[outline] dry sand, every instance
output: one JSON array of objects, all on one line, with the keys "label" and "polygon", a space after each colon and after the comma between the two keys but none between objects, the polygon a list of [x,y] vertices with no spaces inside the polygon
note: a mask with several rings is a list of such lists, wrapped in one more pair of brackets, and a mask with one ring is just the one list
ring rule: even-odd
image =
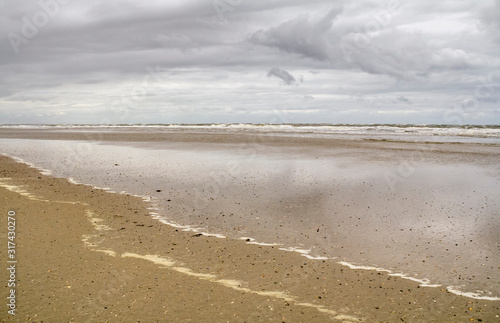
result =
[{"label": "dry sand", "polygon": [[0,257],[7,268],[7,212],[16,211],[17,293],[16,316],[9,315],[6,305],[8,270],[2,271],[4,305],[0,317],[5,322],[33,321],[38,322],[133,322],[180,321],[203,322],[329,322],[467,322],[471,321],[498,322],[500,302],[470,299],[452,294],[443,289],[418,287],[418,283],[374,271],[352,270],[331,261],[310,260],[296,253],[280,251],[275,248],[248,244],[242,241],[201,236],[177,230],[152,219],[143,200],[137,197],[109,193],[83,185],[70,184],[66,180],[41,175],[39,171],[5,157],[0,157],[1,227],[3,246],[0,250]]}]

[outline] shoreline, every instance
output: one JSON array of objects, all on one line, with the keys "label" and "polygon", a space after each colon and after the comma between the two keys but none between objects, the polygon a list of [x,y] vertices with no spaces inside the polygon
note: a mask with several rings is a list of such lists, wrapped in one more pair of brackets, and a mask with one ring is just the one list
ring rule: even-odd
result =
[{"label": "shoreline", "polygon": [[112,141],[84,141],[88,136],[95,137],[97,133],[80,133],[79,141],[58,140],[60,133],[32,132],[33,137],[50,135],[50,140],[0,140],[4,151],[31,161],[41,167],[54,170],[57,176],[103,188],[111,187],[115,191],[151,197],[162,219],[179,229],[193,228],[197,231],[234,238],[250,237],[264,245],[270,244],[282,249],[311,250],[308,255],[342,261],[356,266],[379,268],[419,279],[428,278],[432,283],[447,286],[456,292],[473,292],[472,297],[499,296],[496,238],[500,225],[496,216],[498,208],[495,197],[497,188],[499,148],[484,145],[396,143],[309,138],[271,137],[243,134],[209,134],[189,133],[173,135],[169,133],[112,133]]},{"label": "shoreline", "polygon": [[[92,199],[88,200],[89,191],[107,201],[115,200],[116,211],[111,210],[112,216],[105,212],[87,213],[84,209],[72,220],[87,223],[86,229],[79,228],[80,240],[79,252],[91,257],[100,265],[114,263],[114,270],[130,270],[128,266],[119,263],[122,259],[147,262],[152,271],[180,275],[186,280],[190,280],[187,285],[196,286],[203,282],[211,288],[222,288],[222,293],[231,294],[227,289],[253,299],[255,305],[234,309],[215,319],[219,321],[233,319],[235,314],[242,318],[252,317],[261,302],[281,302],[287,316],[279,314],[287,321],[352,321],[378,319],[397,321],[408,319],[412,322],[428,320],[430,314],[440,319],[494,320],[499,313],[497,301],[471,300],[434,288],[420,288],[417,283],[380,273],[349,269],[330,261],[309,260],[295,252],[286,252],[273,247],[263,247],[229,239],[199,236],[164,225],[152,217],[143,200],[137,197],[97,190],[85,185],[70,184],[67,180],[41,175],[39,171],[2,156],[0,160],[4,174],[0,177],[12,179],[9,185],[20,188],[35,197],[17,192],[1,188],[12,201],[25,199],[24,205],[15,203],[20,215],[32,203],[46,203],[52,207],[69,196],[86,197],[78,200],[83,204],[71,205],[82,207],[84,202],[92,207],[107,208]],[[20,300],[40,296],[34,290],[26,291],[32,285],[22,283],[25,277],[19,272],[19,284]],[[189,291],[189,299],[206,300],[206,294]],[[57,317],[66,321],[72,314],[70,305],[65,314],[57,309]],[[256,320],[276,316],[274,310],[259,310],[262,316]],[[79,269],[70,266],[62,275],[68,280]],[[129,310],[124,317],[140,320],[142,313]],[[134,204],[136,214],[119,205],[125,201],[125,205]],[[24,233],[19,229],[19,250],[25,251],[22,243]],[[30,311],[39,310],[38,318],[51,312],[36,307]],[[44,230],[45,223],[38,223],[34,228],[22,230]],[[115,301],[127,296],[132,297],[127,293],[116,293]],[[35,281],[44,274],[32,268]],[[208,251],[217,248],[218,262]],[[177,312],[169,318],[183,320],[182,315]],[[96,313],[99,318],[110,317],[103,311]],[[35,179],[39,186],[36,192],[31,193]],[[99,307],[100,299],[87,299]],[[41,245],[49,246],[51,241],[41,239]],[[168,287],[181,294],[186,294],[185,290]],[[30,255],[35,264],[40,263],[36,255]],[[131,226],[138,220],[145,222],[137,226]],[[161,303],[155,302],[152,308],[161,307]],[[310,276],[321,271],[316,280]],[[56,195],[50,185],[59,189]],[[254,255],[254,260],[248,262],[249,255]],[[382,292],[375,293],[377,284]],[[186,249],[178,253],[179,245]],[[224,249],[230,249],[231,253],[223,253]],[[464,307],[474,309],[463,312]],[[23,220],[19,216],[20,228]],[[156,289],[159,294],[164,289]],[[69,221],[68,228],[74,225]],[[65,260],[55,257],[59,262]],[[166,245],[171,248],[167,253]],[[87,275],[83,280],[92,278]],[[155,228],[148,231],[143,228]],[[223,300],[211,300],[218,303]],[[299,311],[306,316],[298,315]],[[137,245],[136,239],[141,240]]]},{"label": "shoreline", "polygon": [[[482,294],[472,292],[462,291],[453,286],[444,286],[441,284],[432,282],[427,278],[417,278],[410,274],[394,271],[390,269],[357,264],[346,261],[336,261],[337,257],[329,258],[331,257],[315,256],[311,254],[311,249],[304,249],[303,246],[296,246],[286,247],[280,243],[270,243],[259,241],[252,237],[241,237],[236,240],[241,240],[248,244],[269,247],[275,247],[282,251],[289,252],[295,252],[305,257],[310,260],[326,260],[331,261],[351,269],[381,272],[404,279],[419,283],[419,287],[436,288],[445,288],[447,292],[460,296],[472,299],[492,301],[500,301],[500,297],[485,296]],[[202,228],[179,224],[175,222],[169,221],[159,214],[160,209],[156,206],[151,197],[145,196],[135,195],[129,192],[122,192],[118,193],[109,188],[93,186],[92,184],[82,183],[76,181],[72,178],[66,178],[71,184],[87,186],[113,194],[125,194],[128,196],[138,197],[148,204],[149,215],[154,219],[172,228],[201,235],[205,237],[209,237],[223,239],[230,239],[235,240],[220,233],[208,232]],[[54,176],[52,171],[40,168],[15,156],[9,156],[7,153],[2,155],[14,159],[16,162],[24,164],[39,171],[43,175]]]},{"label": "shoreline", "polygon": [[[394,132],[394,135],[400,135],[397,140],[392,137],[368,133],[362,134],[308,132],[300,133],[281,131],[252,130],[240,131],[203,130],[193,131],[187,131],[183,129],[173,130],[144,129],[140,128],[132,130],[122,129],[102,129],[96,128],[84,129],[32,129],[0,128],[0,138],[11,139],[37,139],[80,140],[91,142],[106,141],[121,141],[122,135],[134,134],[134,138],[129,138],[128,141],[172,142],[211,143],[226,144],[246,142],[257,142],[270,145],[291,144],[297,146],[334,144],[338,146],[344,146],[349,143],[365,148],[377,146],[381,143],[392,144],[397,148],[397,143],[406,144],[462,145],[467,146],[478,145],[496,147],[500,146],[499,142],[433,141],[416,141],[408,139],[414,137]],[[469,137],[483,139],[497,139],[499,136],[476,136],[456,135],[457,139]],[[416,137],[425,138],[451,137],[446,135],[421,134]],[[208,134],[211,139],[206,139]]]},{"label": "shoreline", "polygon": [[[480,294],[471,292],[464,292],[457,289],[453,286],[444,286],[440,284],[433,284],[428,278],[417,278],[401,272],[395,272],[389,269],[369,266],[360,265],[344,261],[334,261],[336,257],[332,258],[310,255],[311,249],[301,249],[301,246],[293,247],[284,247],[279,243],[272,243],[260,242],[251,237],[243,237],[238,239],[244,241],[248,244],[269,247],[278,247],[278,250],[289,252],[295,252],[311,260],[328,260],[349,268],[363,270],[379,272],[384,272],[391,276],[395,276],[419,283],[419,287],[438,288],[444,288],[449,292],[458,296],[479,300],[500,301],[500,297],[481,296]],[[153,206],[147,208],[150,210],[149,214],[154,219],[164,224],[176,229],[180,229],[185,232],[190,232],[208,237],[227,239],[228,237],[222,234],[203,231],[203,228],[199,228],[168,221],[156,212],[158,208]],[[53,176],[52,171],[39,168],[19,158],[11,156],[7,156],[38,170],[44,175]],[[73,184],[80,185],[84,185],[110,193],[118,193],[108,188],[103,188],[94,186],[90,184],[76,182],[70,177],[68,181]],[[153,203],[150,197],[135,195],[124,192],[118,194],[132,195],[140,198],[147,203]]]}]

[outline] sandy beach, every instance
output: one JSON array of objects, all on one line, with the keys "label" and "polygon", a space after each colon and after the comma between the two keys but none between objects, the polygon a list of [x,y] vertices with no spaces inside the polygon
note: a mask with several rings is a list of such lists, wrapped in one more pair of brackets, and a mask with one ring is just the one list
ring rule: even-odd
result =
[{"label": "sandy beach", "polygon": [[[455,322],[474,321],[494,322],[499,312],[499,302],[473,300],[451,294],[445,290],[419,287],[417,283],[375,272],[349,269],[334,263],[309,260],[297,254],[279,251],[272,247],[249,245],[243,242],[195,235],[170,228],[152,219],[141,198],[108,193],[82,185],[72,185],[65,180],[43,176],[36,170],[1,156],[3,213],[15,210],[17,222],[17,251],[18,263],[16,316],[10,316],[4,308],[2,315],[3,321],[119,322],[191,321],[196,322],[253,322],[257,321],[318,322],[330,321],[351,322],[363,321],[372,322]],[[2,231],[5,238],[7,224],[3,216]],[[3,247],[1,257],[6,260],[6,251]],[[8,281],[5,270],[1,279]]]},{"label": "sandy beach", "polygon": [[[500,302],[454,295],[445,287],[425,287],[420,283],[373,270],[352,269],[331,259],[309,259],[296,252],[287,252],[276,246],[263,246],[236,239],[211,237],[166,225],[153,216],[149,204],[142,197],[112,193],[89,186],[72,184],[66,179],[43,175],[40,171],[6,157],[1,157],[0,189],[2,193],[2,233],[7,246],[7,213],[14,210],[16,219],[16,316],[9,315],[7,305],[0,315],[3,321],[66,322],[144,322],[167,321],[216,322],[323,322],[327,321],[350,322],[458,322],[473,321],[494,322],[498,320]],[[462,145],[455,148],[447,146],[443,149],[469,149],[469,154],[454,153],[466,160],[475,158],[468,147]],[[8,298],[9,271],[4,271],[1,278],[5,286],[3,294]],[[7,259],[7,247],[0,250],[1,259]],[[367,146],[381,143],[356,143],[366,151]],[[300,142],[293,149],[303,149]],[[221,136],[227,141],[235,137]],[[172,206],[172,213],[181,208]]]},{"label": "sandy beach", "polygon": [[500,1],[370,1],[242,0],[136,1],[0,0],[0,31],[4,35],[0,51],[0,238],[1,322],[148,322],[315,322],[500,323]]}]

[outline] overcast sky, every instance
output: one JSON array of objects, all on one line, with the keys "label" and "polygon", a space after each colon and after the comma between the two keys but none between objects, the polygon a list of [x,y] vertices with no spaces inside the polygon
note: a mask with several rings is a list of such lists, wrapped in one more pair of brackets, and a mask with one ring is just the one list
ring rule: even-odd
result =
[{"label": "overcast sky", "polygon": [[38,1],[0,0],[0,123],[209,123],[244,122],[267,123],[423,123],[500,124],[500,0],[341,1],[301,0],[156,0],[149,1],[45,0]]}]

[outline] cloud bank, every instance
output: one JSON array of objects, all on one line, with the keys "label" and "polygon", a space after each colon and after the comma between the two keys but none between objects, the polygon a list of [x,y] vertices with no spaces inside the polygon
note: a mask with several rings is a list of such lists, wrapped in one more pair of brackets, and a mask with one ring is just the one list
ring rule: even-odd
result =
[{"label": "cloud bank", "polygon": [[137,2],[133,1],[3,0],[0,4],[0,123],[58,123],[285,122],[376,123],[500,123],[500,118],[500,1],[388,1],[256,0],[252,1],[200,0]]}]

